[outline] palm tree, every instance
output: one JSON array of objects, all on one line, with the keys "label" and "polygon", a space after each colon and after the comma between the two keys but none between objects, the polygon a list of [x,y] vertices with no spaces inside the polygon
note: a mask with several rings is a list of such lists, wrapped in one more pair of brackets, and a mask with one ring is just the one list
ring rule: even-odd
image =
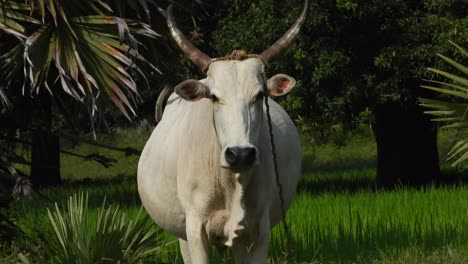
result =
[{"label": "palm tree", "polygon": [[[445,81],[433,80],[429,80],[429,84],[421,87],[438,92],[442,96],[447,96],[443,99],[436,100],[424,98],[420,99],[420,105],[432,109],[424,112],[433,116],[433,121],[445,123],[441,128],[450,128],[462,130],[464,136],[468,131],[468,67],[452,59],[440,54],[437,55],[454,68],[458,70],[458,74],[432,68],[428,69],[447,80]],[[456,166],[461,164],[468,159],[468,138],[465,137],[456,142],[449,153],[449,159],[453,160],[452,166]],[[455,43],[451,42],[456,48],[463,58],[468,58],[468,51]],[[452,97],[452,101],[447,99]]]},{"label": "palm tree", "polygon": [[[150,63],[142,53],[141,37],[156,39],[159,35],[150,26],[141,20],[150,20],[150,10],[155,10],[160,5],[166,5],[167,0],[142,0],[138,1],[102,0],[0,0],[0,122],[14,132],[19,128],[29,131],[32,135],[31,178],[35,184],[54,184],[60,181],[59,160],[59,139],[53,132],[54,126],[54,114],[57,110],[66,111],[68,107],[63,101],[72,98],[86,106],[91,118],[110,105],[116,106],[124,116],[130,119],[136,115],[134,102],[138,97],[137,84],[144,83],[148,75],[154,75],[160,72],[155,63]],[[127,14],[134,19],[121,18]]]},{"label": "palm tree", "polygon": [[159,36],[148,25],[136,20],[119,18],[113,15],[112,9],[102,0],[75,1],[55,0],[49,1],[41,0],[17,1],[11,1],[1,0],[0,27],[5,33],[13,35],[17,40],[9,52],[2,54],[2,73],[5,87],[1,90],[6,89],[11,83],[16,74],[22,71],[24,76],[23,87],[28,93],[37,94],[41,89],[45,89],[48,93],[53,94],[57,88],[62,90],[77,100],[82,101],[89,97],[91,104],[95,108],[96,97],[102,92],[106,93],[115,105],[130,119],[129,112],[134,114],[134,110],[124,92],[131,91],[134,95],[137,91],[134,77],[130,74],[130,70],[134,70],[144,77],[134,59],[145,62],[145,58],[138,53],[138,43],[134,35],[143,35],[151,37]]}]

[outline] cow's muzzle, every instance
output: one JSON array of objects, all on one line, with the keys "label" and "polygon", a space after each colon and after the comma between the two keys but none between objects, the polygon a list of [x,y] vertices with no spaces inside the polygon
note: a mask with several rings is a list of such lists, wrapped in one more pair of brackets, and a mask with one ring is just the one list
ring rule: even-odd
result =
[{"label": "cow's muzzle", "polygon": [[254,165],[255,162],[257,157],[257,151],[255,147],[228,147],[225,152],[225,159],[231,168],[235,168],[239,169],[248,168]]}]

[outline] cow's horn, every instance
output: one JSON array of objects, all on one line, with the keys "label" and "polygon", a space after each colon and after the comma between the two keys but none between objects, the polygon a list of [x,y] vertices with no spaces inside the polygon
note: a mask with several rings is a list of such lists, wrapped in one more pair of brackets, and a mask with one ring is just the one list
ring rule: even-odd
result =
[{"label": "cow's horn", "polygon": [[165,14],[166,20],[172,36],[178,45],[190,60],[192,61],[203,70],[207,66],[209,65],[211,58],[202,52],[193,45],[182,33],[178,28],[173,18],[172,9],[173,11],[173,5],[170,5],[167,10],[167,13]]},{"label": "cow's horn", "polygon": [[259,55],[262,60],[266,62],[270,61],[274,57],[280,54],[282,50],[286,48],[299,32],[300,29],[305,20],[307,14],[308,8],[308,0],[305,0],[304,8],[300,16],[287,32],[277,41],[270,47],[264,51]]}]

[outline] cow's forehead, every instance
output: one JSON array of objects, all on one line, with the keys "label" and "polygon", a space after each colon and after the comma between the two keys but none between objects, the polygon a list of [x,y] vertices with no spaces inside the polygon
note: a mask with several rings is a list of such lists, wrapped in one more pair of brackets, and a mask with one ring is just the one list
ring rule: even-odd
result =
[{"label": "cow's forehead", "polygon": [[263,74],[264,70],[264,65],[260,59],[254,58],[250,58],[245,60],[226,60],[216,61],[211,64],[208,71],[208,77],[217,79],[220,78],[225,80],[232,79],[232,81],[246,79],[254,77],[255,78],[258,76]]},{"label": "cow's forehead", "polygon": [[239,101],[248,100],[255,90],[261,89],[263,81],[264,71],[264,65],[261,60],[254,58],[250,58],[245,60],[225,60],[213,62],[210,66],[207,74],[208,76],[207,81],[211,91],[219,97],[224,97],[225,101],[231,98],[236,100],[234,101]]}]

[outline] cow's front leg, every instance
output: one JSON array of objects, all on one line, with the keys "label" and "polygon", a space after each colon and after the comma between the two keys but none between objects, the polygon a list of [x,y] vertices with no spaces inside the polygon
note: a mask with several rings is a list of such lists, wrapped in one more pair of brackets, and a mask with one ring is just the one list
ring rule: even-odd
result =
[{"label": "cow's front leg", "polygon": [[270,224],[268,214],[265,214],[261,221],[257,224],[257,232],[254,231],[251,235],[242,236],[238,238],[235,242],[233,246],[234,259],[236,264],[262,264],[266,263],[268,255],[268,251],[270,232]]},{"label": "cow's front leg", "polygon": [[179,238],[179,240],[180,252],[181,252],[184,263],[185,264],[192,264],[190,253],[188,245],[188,243],[186,240]]},{"label": "cow's front leg", "polygon": [[209,256],[210,248],[208,239],[205,231],[204,224],[200,217],[195,214],[188,214],[186,220],[186,228],[187,240],[191,259],[191,263],[196,264],[209,264]]}]

